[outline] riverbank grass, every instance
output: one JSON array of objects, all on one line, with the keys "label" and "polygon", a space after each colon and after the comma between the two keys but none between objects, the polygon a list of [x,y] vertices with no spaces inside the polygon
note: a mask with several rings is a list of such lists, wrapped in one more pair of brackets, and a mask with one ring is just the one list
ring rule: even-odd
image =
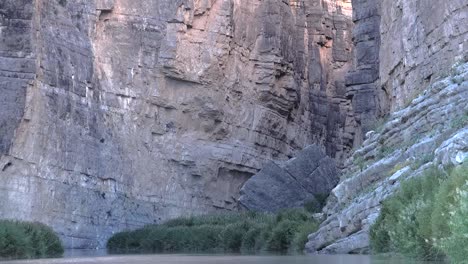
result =
[{"label": "riverbank grass", "polygon": [[370,234],[372,250],[376,253],[386,253],[395,252],[414,258],[428,260],[447,258],[453,263],[465,263],[468,258],[468,210],[468,164],[466,163],[445,173],[434,168],[422,176],[403,183],[399,192],[384,202],[380,216],[372,228]]},{"label": "riverbank grass", "polygon": [[53,230],[43,224],[37,223],[23,222],[4,220],[0,220],[0,259],[17,259],[40,258],[58,257],[62,256],[64,250],[60,240]]},{"label": "riverbank grass", "polygon": [[118,233],[108,240],[107,248],[114,253],[235,253],[257,253],[264,252],[285,253],[302,252],[308,235],[317,229],[318,223],[312,219],[310,213],[300,209],[289,209],[276,214],[255,213],[251,212],[215,214],[174,219],[159,225],[150,225],[135,231]]}]

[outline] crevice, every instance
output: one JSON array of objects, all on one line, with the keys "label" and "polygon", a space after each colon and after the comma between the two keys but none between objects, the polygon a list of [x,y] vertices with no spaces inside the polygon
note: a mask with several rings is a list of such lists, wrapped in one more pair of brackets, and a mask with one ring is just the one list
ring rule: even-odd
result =
[{"label": "crevice", "polygon": [[2,172],[6,171],[9,167],[13,166],[13,163],[12,162],[8,162],[7,165],[6,163],[2,169]]},{"label": "crevice", "polygon": [[112,13],[112,9],[107,9],[105,10],[100,10],[99,19],[99,21],[101,21],[105,22],[109,20]]}]

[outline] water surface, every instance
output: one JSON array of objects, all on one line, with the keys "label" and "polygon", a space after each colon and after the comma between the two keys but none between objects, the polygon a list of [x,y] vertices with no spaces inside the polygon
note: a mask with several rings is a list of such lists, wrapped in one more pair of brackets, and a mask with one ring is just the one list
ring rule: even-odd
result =
[{"label": "water surface", "polygon": [[68,253],[65,258],[59,259],[28,260],[18,261],[11,261],[1,262],[1,264],[93,264],[323,264],[366,264],[375,263],[379,264],[390,263],[425,263],[423,262],[409,262],[408,260],[396,259],[390,259],[374,258],[369,256],[349,255],[336,255],[330,256],[324,255],[302,256],[250,256],[206,255],[124,255],[104,256],[96,251],[94,256],[82,257]]}]

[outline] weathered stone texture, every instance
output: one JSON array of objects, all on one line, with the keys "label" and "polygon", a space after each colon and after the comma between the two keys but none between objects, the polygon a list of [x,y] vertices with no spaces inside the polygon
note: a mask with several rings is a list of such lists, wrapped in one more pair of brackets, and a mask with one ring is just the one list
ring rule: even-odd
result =
[{"label": "weathered stone texture", "polygon": [[369,229],[379,215],[382,202],[397,190],[401,182],[407,179],[420,176],[426,171],[434,166],[445,169],[467,162],[468,152],[468,129],[462,121],[468,119],[468,63],[466,62],[454,69],[451,76],[441,80],[430,86],[418,97],[411,102],[409,106],[392,114],[380,132],[371,132],[361,148],[355,151],[353,155],[346,163],[346,169],[340,183],[332,190],[329,201],[324,209],[327,218],[316,233],[310,235],[306,250],[312,253],[365,253],[369,251]]},{"label": "weathered stone texture", "polygon": [[8,152],[11,146],[14,136],[15,131],[23,115],[26,96],[26,91],[27,87],[34,78],[35,68],[35,61],[32,57],[33,50],[31,44],[32,33],[31,26],[31,22],[33,15],[33,4],[31,0],[5,0],[0,3],[0,85],[0,136],[0,155]]},{"label": "weathered stone texture", "polygon": [[453,64],[467,59],[468,53],[468,28],[461,25],[466,25],[468,20],[468,5],[465,0],[436,1],[416,0],[402,0],[398,1],[388,0],[353,0],[353,20],[355,24],[353,33],[354,49],[354,68],[346,75],[347,96],[352,102],[352,115],[348,118],[343,139],[349,145],[360,146],[366,132],[372,129],[378,119],[406,106],[426,87],[442,76],[448,75]]},{"label": "weathered stone texture", "polygon": [[349,69],[352,51],[351,38],[350,1],[288,1],[180,0],[67,0],[8,0],[1,3],[0,106],[0,187],[2,194],[0,209],[2,217],[41,221],[54,227],[62,236],[67,247],[100,247],[114,231],[136,227],[185,214],[237,209],[238,192],[242,184],[270,160],[280,161],[289,159],[305,146],[315,143],[323,145],[332,157],[342,157],[349,147],[340,138],[350,107],[345,95],[343,72]]},{"label": "weathered stone texture", "polygon": [[381,37],[380,58],[380,73],[382,89],[387,93],[390,111],[395,111],[405,106],[417,96],[425,86],[432,83],[438,78],[449,73],[453,64],[467,59],[468,52],[468,4],[466,0],[435,1],[417,0],[396,1],[392,0],[382,0],[381,9],[382,16],[380,30]]},{"label": "weathered stone texture", "polygon": [[354,115],[347,122],[348,127],[345,135],[349,142],[355,146],[361,145],[364,137],[364,133],[375,123],[376,117],[385,113],[386,109],[381,109],[386,103],[386,98],[382,101],[381,91],[379,88],[379,55],[381,39],[380,35],[381,5],[381,1],[367,0],[355,0],[353,3],[353,20],[355,24],[353,32],[353,39],[355,47],[354,52],[354,66],[353,70],[347,73],[345,82],[347,87],[346,90],[347,97],[351,100]]},{"label": "weathered stone texture", "polygon": [[281,209],[299,207],[303,207],[306,202],[314,203],[318,208],[320,205],[317,197],[327,197],[332,189],[335,187],[339,180],[338,171],[334,160],[324,154],[320,147],[314,145],[306,148],[298,154],[298,156],[282,164],[269,163],[257,174],[248,180],[241,189],[239,201],[242,206],[249,210],[265,212],[276,212]]}]

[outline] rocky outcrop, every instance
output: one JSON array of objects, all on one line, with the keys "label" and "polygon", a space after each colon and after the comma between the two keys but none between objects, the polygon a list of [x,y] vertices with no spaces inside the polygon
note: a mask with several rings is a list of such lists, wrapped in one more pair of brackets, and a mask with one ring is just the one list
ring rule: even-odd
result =
[{"label": "rocky outcrop", "polygon": [[468,24],[468,3],[464,0],[435,1],[415,0],[396,1],[390,0],[381,0],[381,7],[382,13],[380,30],[381,38],[379,75],[382,89],[387,95],[388,101],[386,108],[393,112],[407,106],[425,87],[441,77],[448,75],[452,65],[460,61],[466,60],[468,55],[468,28],[464,25]]},{"label": "rocky outcrop", "polygon": [[381,123],[380,119],[389,114],[407,106],[426,87],[441,77],[446,76],[454,64],[467,58],[468,28],[461,26],[466,24],[468,20],[468,4],[463,0],[440,1],[436,2],[421,0],[382,0],[378,1],[370,0],[353,0],[353,19],[355,26],[353,33],[355,63],[353,69],[346,75],[347,96],[351,101],[353,115],[346,121],[346,127],[343,139],[353,143],[356,148],[361,145],[366,132],[375,128],[375,124]]},{"label": "rocky outcrop", "polygon": [[328,196],[331,190],[335,187],[339,180],[338,173],[334,160],[324,154],[318,146],[313,145],[308,147],[299,153],[298,156],[282,164],[270,163],[265,166],[262,170],[247,181],[242,188],[240,192],[241,195],[239,201],[241,205],[250,210],[265,212],[274,212],[286,208],[303,207],[305,203],[313,203],[318,209],[320,205],[320,200]]},{"label": "rocky outcrop", "polygon": [[432,166],[446,167],[466,162],[467,148],[465,137],[468,123],[467,94],[468,28],[461,26],[467,24],[468,14],[468,4],[462,0],[452,0],[443,2],[416,0],[387,1],[355,0],[353,6],[355,61],[353,69],[346,77],[347,94],[352,106],[354,115],[347,120],[344,138],[354,142],[356,147],[360,146],[345,163],[342,178],[338,186],[334,189],[324,210],[327,218],[316,233],[310,235],[306,251],[314,253],[363,253],[369,250],[368,230],[379,214],[380,203],[397,190],[400,182],[408,178],[419,176]]},{"label": "rocky outcrop", "polygon": [[304,147],[314,143],[324,146],[328,155],[342,159],[352,146],[340,138],[352,112],[345,91],[344,73],[351,66],[352,54],[350,0],[267,1],[228,0],[5,0],[0,3],[0,188],[1,192],[0,213],[2,217],[45,222],[59,232],[68,248],[101,247],[113,232],[141,226],[185,214],[237,209],[238,192],[243,183],[270,161],[286,161]]},{"label": "rocky outcrop", "polygon": [[346,74],[345,80],[347,97],[351,100],[352,111],[354,114],[347,121],[346,129],[343,138],[347,140],[356,147],[361,145],[365,134],[376,122],[377,117],[385,114],[389,111],[385,107],[388,101],[386,97],[379,88],[379,54],[381,42],[380,32],[381,10],[381,1],[367,0],[355,0],[353,3],[353,19],[355,26],[353,31],[354,53],[355,63],[353,69]]},{"label": "rocky outcrop", "polygon": [[310,235],[306,248],[307,252],[332,253],[366,253],[369,248],[369,229],[379,215],[381,204],[386,198],[397,190],[401,182],[412,177],[417,177],[434,166],[446,169],[468,161],[468,63],[464,63],[452,70],[451,76],[445,78],[428,87],[422,94],[412,101],[408,107],[392,114],[384,126],[377,131],[368,132],[367,138],[362,147],[356,151],[346,164],[347,169],[338,186],[334,188],[327,205],[323,210],[327,217],[316,233]]},{"label": "rocky outcrop", "polygon": [[11,146],[14,136],[15,131],[21,120],[24,113],[24,108],[26,97],[26,90],[34,78],[35,66],[35,60],[32,58],[34,53],[31,42],[33,10],[33,4],[29,1],[3,1],[0,4],[0,28],[1,32],[0,45],[0,85],[1,89],[0,104],[0,155],[7,153]]}]

